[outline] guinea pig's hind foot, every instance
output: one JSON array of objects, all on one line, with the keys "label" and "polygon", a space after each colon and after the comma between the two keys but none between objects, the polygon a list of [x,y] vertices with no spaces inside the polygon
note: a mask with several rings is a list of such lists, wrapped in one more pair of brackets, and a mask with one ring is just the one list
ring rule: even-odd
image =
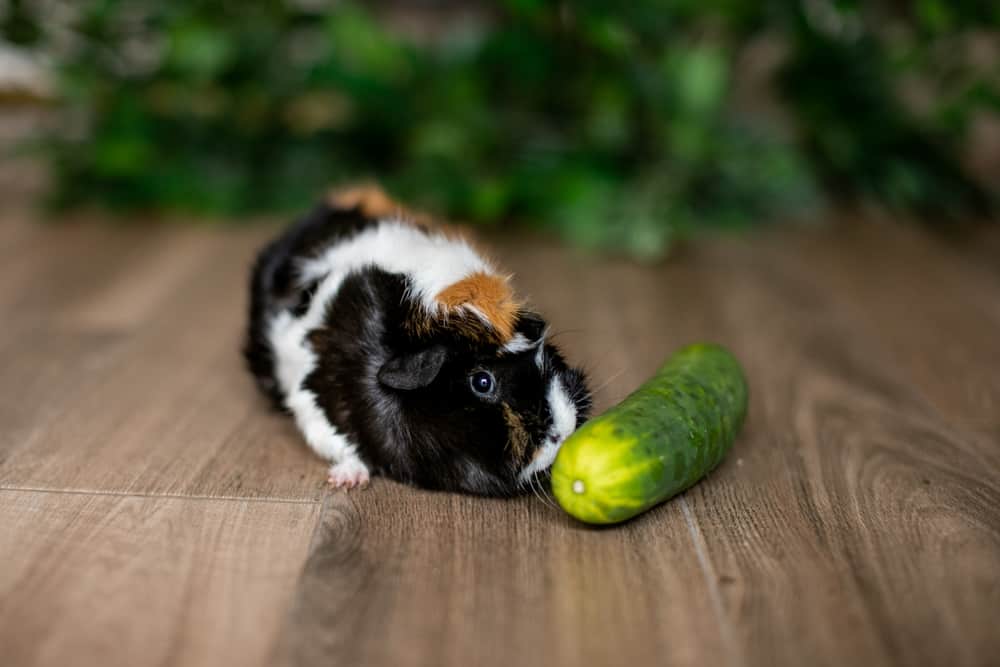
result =
[{"label": "guinea pig's hind foot", "polygon": [[342,488],[346,490],[363,487],[369,483],[370,475],[368,468],[360,459],[355,456],[350,457],[330,467],[328,475],[328,483],[335,488]]}]

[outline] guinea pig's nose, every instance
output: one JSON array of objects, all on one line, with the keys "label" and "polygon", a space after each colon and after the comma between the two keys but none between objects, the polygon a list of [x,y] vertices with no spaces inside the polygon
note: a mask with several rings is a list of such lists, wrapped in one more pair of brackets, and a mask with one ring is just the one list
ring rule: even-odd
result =
[{"label": "guinea pig's nose", "polygon": [[544,333],[546,326],[545,320],[538,314],[530,311],[521,311],[517,327],[517,331],[521,332],[528,340],[533,341],[538,340]]}]

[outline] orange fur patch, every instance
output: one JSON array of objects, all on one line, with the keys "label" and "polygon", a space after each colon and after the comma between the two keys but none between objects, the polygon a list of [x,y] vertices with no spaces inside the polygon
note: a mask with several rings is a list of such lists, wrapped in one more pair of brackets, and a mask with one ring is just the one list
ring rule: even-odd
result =
[{"label": "orange fur patch", "polygon": [[437,226],[432,217],[426,214],[410,210],[394,200],[379,186],[375,184],[364,184],[335,189],[328,193],[327,202],[331,207],[342,209],[350,209],[357,208],[365,217],[373,219],[396,218],[419,225],[430,226]]},{"label": "orange fur patch", "polygon": [[508,428],[510,436],[508,444],[514,456],[515,460],[520,461],[524,459],[530,441],[530,437],[524,425],[522,418],[516,413],[513,410],[508,403],[503,402],[502,407],[504,418]]},{"label": "orange fur patch", "polygon": [[372,184],[366,184],[332,190],[328,195],[327,200],[333,208],[346,209],[357,208],[367,217],[377,218],[393,216],[401,213],[404,209],[387,195],[379,186]]},{"label": "orange fur patch", "polygon": [[502,343],[506,343],[513,336],[519,305],[515,300],[510,285],[504,278],[483,272],[476,272],[442,290],[436,297],[437,301],[447,309],[451,310],[466,306],[474,308],[487,320]]}]

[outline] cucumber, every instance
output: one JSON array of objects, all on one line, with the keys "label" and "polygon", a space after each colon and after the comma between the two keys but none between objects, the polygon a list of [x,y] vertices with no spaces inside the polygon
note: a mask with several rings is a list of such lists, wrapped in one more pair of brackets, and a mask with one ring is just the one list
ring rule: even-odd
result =
[{"label": "cucumber", "polygon": [[587,523],[606,524],[621,522],[649,509],[692,486],[720,463],[730,448],[743,423],[747,409],[748,391],[744,374],[737,360],[722,346],[702,343],[681,348],[643,385],[619,404],[587,422],[563,443],[551,470],[552,490],[559,504],[572,516]]}]

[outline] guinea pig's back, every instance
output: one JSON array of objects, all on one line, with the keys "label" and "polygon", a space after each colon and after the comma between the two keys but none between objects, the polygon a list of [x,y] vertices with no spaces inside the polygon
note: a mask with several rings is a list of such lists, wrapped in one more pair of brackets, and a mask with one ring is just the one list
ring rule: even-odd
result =
[{"label": "guinea pig's back", "polygon": [[337,208],[324,201],[299,219],[259,252],[251,270],[248,321],[244,357],[261,390],[281,408],[283,396],[275,377],[275,354],[269,339],[269,331],[272,319],[282,311],[299,311],[308,306],[313,286],[299,280],[298,266],[304,261],[321,254],[326,249],[360,232],[376,223],[356,208]]}]

